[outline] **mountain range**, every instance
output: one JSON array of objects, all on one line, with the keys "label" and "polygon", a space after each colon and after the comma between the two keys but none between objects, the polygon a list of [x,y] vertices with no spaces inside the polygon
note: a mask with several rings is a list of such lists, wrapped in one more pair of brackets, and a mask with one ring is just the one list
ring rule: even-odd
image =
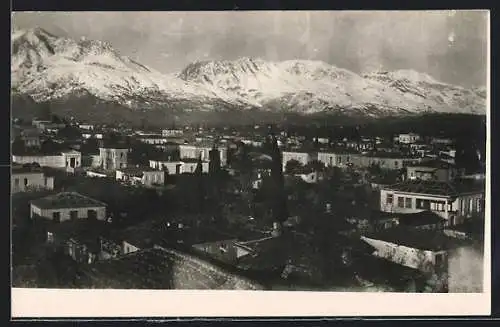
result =
[{"label": "mountain range", "polygon": [[13,29],[11,33],[11,90],[14,114],[18,111],[28,111],[40,104],[49,104],[57,111],[83,119],[106,120],[117,120],[121,117],[152,119],[205,120],[213,116],[222,121],[230,121],[234,118],[255,120],[265,116],[294,115],[299,117],[325,115],[377,118],[391,116],[401,116],[425,113],[449,113],[486,114],[486,88],[469,89],[441,82],[426,74],[410,70],[401,70],[389,72],[377,72],[361,75],[320,61],[304,60],[293,60],[274,62],[256,58],[242,58],[232,61],[200,61],[190,64],[181,71],[173,74],[163,74],[119,53],[107,42],[82,38],[78,40],[53,35],[42,29],[36,28],[27,30]]}]

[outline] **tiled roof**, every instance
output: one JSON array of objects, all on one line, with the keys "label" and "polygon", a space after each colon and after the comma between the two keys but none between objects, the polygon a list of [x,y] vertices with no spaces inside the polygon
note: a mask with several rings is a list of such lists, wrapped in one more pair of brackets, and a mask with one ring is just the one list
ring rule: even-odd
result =
[{"label": "tiled roof", "polygon": [[439,160],[426,160],[421,162],[412,164],[407,166],[408,167],[424,167],[440,169],[448,169],[453,168],[456,166],[455,165]]},{"label": "tiled roof", "polygon": [[98,201],[75,192],[64,192],[31,201],[31,204],[37,207],[44,209],[76,208],[97,207],[104,207],[107,205],[105,203]]},{"label": "tiled roof", "polygon": [[471,181],[443,182],[439,181],[413,180],[391,185],[384,189],[401,192],[425,194],[443,196],[457,196],[461,194],[484,192],[484,184],[478,183]]},{"label": "tiled roof", "polygon": [[377,232],[366,234],[365,236],[372,239],[381,240],[395,244],[409,247],[422,250],[438,251],[451,249],[461,244],[461,240],[454,239],[445,235],[440,231],[433,231],[427,230],[423,231],[405,227],[397,227]]}]

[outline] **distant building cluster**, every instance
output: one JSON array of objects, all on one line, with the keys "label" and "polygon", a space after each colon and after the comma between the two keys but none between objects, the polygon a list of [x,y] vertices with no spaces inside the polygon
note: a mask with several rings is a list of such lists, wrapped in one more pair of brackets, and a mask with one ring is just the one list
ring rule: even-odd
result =
[{"label": "distant building cluster", "polygon": [[[44,194],[29,201],[29,220],[47,223],[46,243],[59,248],[81,265],[92,286],[112,285],[142,288],[170,288],[257,289],[281,287],[291,278],[321,281],[341,278],[340,273],[351,274],[359,284],[381,283],[390,290],[419,291],[447,291],[454,288],[444,276],[449,273],[448,262],[455,259],[453,249],[467,246],[475,234],[463,226],[480,223],[485,211],[484,175],[480,172],[469,174],[455,162],[456,152],[453,139],[443,137],[425,138],[413,133],[400,134],[391,139],[383,137],[334,138],[316,137],[309,141],[303,136],[291,136],[288,132],[276,133],[274,151],[269,149],[269,139],[259,126],[244,135],[218,131],[171,128],[160,132],[110,128],[81,122],[61,123],[34,119],[30,126],[19,127],[20,132],[14,141],[19,148],[12,155],[11,193],[16,194]],[[205,185],[216,190],[217,196],[226,195],[226,207],[216,214],[190,212],[199,204],[193,204],[176,218],[163,213],[123,228],[116,228],[109,204],[58,185],[66,175],[97,183],[96,178],[105,179],[131,191],[142,187],[161,195],[168,189],[176,192],[177,183],[185,175],[201,183],[202,176],[209,177]],[[277,220],[277,204],[273,203],[269,212],[259,210],[275,197],[286,203],[288,218]],[[218,189],[220,172],[226,172],[227,187]],[[166,281],[165,267],[175,267],[173,280]],[[270,216],[270,220],[247,214],[248,210]],[[333,266],[344,268],[326,272],[325,260]],[[280,285],[268,285],[270,279],[283,281]],[[377,269],[387,272],[385,279],[376,274]],[[220,222],[221,217],[232,221],[224,226]],[[277,185],[282,176],[284,185]]]}]

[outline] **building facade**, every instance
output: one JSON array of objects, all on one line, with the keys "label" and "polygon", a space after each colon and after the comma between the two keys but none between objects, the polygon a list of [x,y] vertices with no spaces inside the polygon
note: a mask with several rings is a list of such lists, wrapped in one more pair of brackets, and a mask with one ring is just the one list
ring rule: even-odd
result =
[{"label": "building facade", "polygon": [[54,190],[54,177],[50,176],[46,176],[43,172],[39,171],[35,171],[19,168],[21,169],[13,169],[11,179],[11,192],[14,193],[31,191],[36,190]]},{"label": "building facade", "polygon": [[[209,146],[189,144],[180,144],[179,147],[180,160],[187,158],[188,159],[197,159],[201,157],[201,161],[208,161],[210,158],[210,152],[213,148],[213,146]],[[221,167],[227,165],[227,148],[220,146],[215,148],[219,151]]]},{"label": "building facade", "polygon": [[31,218],[40,217],[59,222],[70,220],[83,219],[87,219],[106,220],[106,204],[74,192],[64,192],[58,194],[31,201]]},{"label": "building facade", "polygon": [[477,189],[463,190],[457,191],[457,187],[450,183],[442,182],[416,181],[409,181],[387,187],[380,189],[380,210],[384,212],[401,213],[414,213],[424,211],[431,211],[446,219],[446,225],[451,226],[462,223],[466,218],[483,213],[484,207],[484,190]]},{"label": "building facade", "polygon": [[100,167],[106,170],[115,170],[127,167],[128,148],[108,148],[100,147],[99,150]]},{"label": "building facade", "polygon": [[150,167],[139,168],[133,167],[128,167],[130,168],[118,169],[116,171],[116,180],[132,184],[133,185],[142,185],[147,187],[160,186],[165,184],[165,172],[160,170],[156,170]]}]

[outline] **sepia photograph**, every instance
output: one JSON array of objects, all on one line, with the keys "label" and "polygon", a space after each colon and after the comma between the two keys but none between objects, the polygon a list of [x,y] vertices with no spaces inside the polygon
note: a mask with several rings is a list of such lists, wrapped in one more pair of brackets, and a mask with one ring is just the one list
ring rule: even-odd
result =
[{"label": "sepia photograph", "polygon": [[[44,296],[62,294],[99,294],[99,307],[130,299],[139,303],[162,301],[157,292],[171,303],[189,303],[187,296],[215,290],[211,306],[246,305],[245,298],[272,309],[279,296],[312,305],[309,296],[318,296],[324,314],[345,296],[362,296],[366,307],[377,304],[370,293],[404,296],[426,292],[430,299],[449,301],[442,294],[490,296],[489,12],[485,10],[444,10],[436,11],[271,11],[109,12],[13,12],[11,16],[11,280],[13,309],[18,316],[27,308],[34,317],[50,306],[57,316],[65,303],[84,303],[61,297],[53,307]],[[113,301],[102,294],[115,291]],[[464,310],[448,301],[449,309]],[[407,300],[391,300],[404,307]],[[343,303],[357,304],[353,297]],[[219,294],[230,298],[215,300]]]}]

